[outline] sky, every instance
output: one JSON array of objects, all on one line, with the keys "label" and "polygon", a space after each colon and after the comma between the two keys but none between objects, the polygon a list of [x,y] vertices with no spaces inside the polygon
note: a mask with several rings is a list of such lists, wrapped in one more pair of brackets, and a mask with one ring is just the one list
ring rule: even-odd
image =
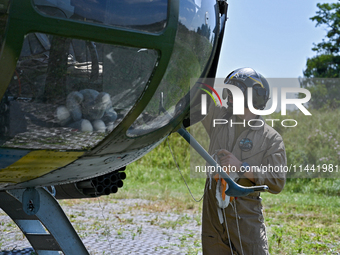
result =
[{"label": "sky", "polygon": [[226,77],[231,71],[240,67],[251,67],[263,75],[268,78],[295,78],[302,77],[306,64],[307,58],[315,56],[315,52],[312,51],[313,43],[320,43],[327,33],[325,27],[315,27],[316,23],[309,18],[315,16],[318,9],[316,3],[334,3],[338,0],[287,0],[283,1],[269,0],[228,0],[229,7],[228,12],[228,20],[226,26],[223,44],[217,72],[217,77]]}]

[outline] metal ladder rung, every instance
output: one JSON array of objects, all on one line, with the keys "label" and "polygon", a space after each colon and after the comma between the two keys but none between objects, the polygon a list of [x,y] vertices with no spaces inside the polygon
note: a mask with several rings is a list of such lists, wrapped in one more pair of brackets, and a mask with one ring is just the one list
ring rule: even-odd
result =
[{"label": "metal ladder rung", "polygon": [[25,235],[35,250],[57,251],[61,251],[62,250],[61,248],[55,239],[52,235],[47,233],[43,234],[31,233],[26,233]]},{"label": "metal ladder rung", "polygon": [[19,227],[25,235],[33,247],[37,250],[60,251],[62,250],[56,240],[51,234],[47,232],[39,220],[15,220],[15,222]]},{"label": "metal ladder rung", "polygon": [[34,220],[14,220],[15,222],[25,235],[27,233],[36,234],[43,234],[47,233],[47,232],[41,223],[38,219]]},{"label": "metal ladder rung", "polygon": [[36,214],[37,215],[27,215],[23,209],[22,198],[23,190],[16,190],[0,191],[0,206],[12,219],[18,226],[31,244],[35,251],[39,255],[59,255],[59,251],[62,251],[66,255],[89,255],[88,251],[75,231],[71,223],[58,203],[50,193],[43,188],[37,188],[40,198],[40,208]]}]

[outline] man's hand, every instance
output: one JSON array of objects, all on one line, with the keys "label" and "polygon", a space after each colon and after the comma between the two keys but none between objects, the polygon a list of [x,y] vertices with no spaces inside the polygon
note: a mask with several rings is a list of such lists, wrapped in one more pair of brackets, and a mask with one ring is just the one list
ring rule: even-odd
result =
[{"label": "man's hand", "polygon": [[[224,149],[222,149],[216,154],[219,156],[220,160],[220,164],[223,168],[225,166],[227,169],[227,174],[229,174],[229,164],[230,166],[231,167],[236,166],[236,172],[239,172],[242,164],[242,162],[235,157],[232,153]],[[242,175],[247,178],[251,181],[255,183],[254,175],[253,172],[246,172]]]},{"label": "man's hand", "polygon": [[228,168],[229,170],[229,166],[232,167],[236,167],[236,170],[237,172],[241,170],[240,169],[242,162],[235,157],[232,153],[224,149],[222,149],[218,152],[217,156],[218,155],[220,160],[220,164],[222,167],[224,166]]}]

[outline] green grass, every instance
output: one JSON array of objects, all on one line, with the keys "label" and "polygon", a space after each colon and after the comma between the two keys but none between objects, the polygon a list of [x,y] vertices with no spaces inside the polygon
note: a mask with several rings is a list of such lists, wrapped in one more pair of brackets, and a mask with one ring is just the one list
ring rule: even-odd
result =
[{"label": "green grass", "polygon": [[[310,184],[305,183],[305,188],[294,180],[289,180],[283,192],[277,195],[266,193],[262,193],[267,232],[271,254],[335,254],[340,251],[340,199],[336,196],[320,194],[313,192],[312,188],[315,184],[312,179]],[[157,202],[151,206],[147,206],[141,209],[153,211],[174,211],[178,213],[183,213],[191,210],[200,215],[202,203],[197,203],[192,200],[188,191],[177,169],[148,168],[140,164],[136,164],[129,167],[126,172],[128,176],[125,181],[123,189],[116,194],[115,198],[145,198],[153,200]],[[188,184],[196,198],[201,197],[204,190],[204,179],[190,178],[189,174],[185,173]],[[168,222],[160,227],[173,228],[181,224],[181,220],[185,221],[185,217],[172,222]],[[293,191],[298,185],[301,189],[300,193]],[[157,219],[151,219],[154,225],[157,225]],[[200,217],[197,217],[197,222],[200,226]]]},{"label": "green grass", "polygon": [[305,194],[299,193],[293,193],[287,189],[280,195],[263,194],[266,224],[268,229],[268,236],[271,254],[335,254],[340,251],[340,219],[339,215],[340,211],[340,200],[336,197],[310,193]]},{"label": "green grass", "polygon": [[[271,254],[338,254],[340,250],[340,197],[340,180],[333,178],[294,178],[288,179],[284,191],[277,195],[262,193],[267,232]],[[114,198],[146,198],[158,202],[150,206],[146,206],[142,209],[154,211],[159,210],[164,211],[169,210],[183,213],[191,210],[200,216],[202,204],[193,201],[178,171],[165,141],[153,151],[138,161],[128,166],[126,171],[127,175],[123,188],[116,194]],[[305,117],[295,115],[289,117],[297,119],[302,128],[296,130],[279,128],[287,148],[288,162],[295,164],[310,162],[314,158],[309,156],[320,153],[320,158],[331,149],[330,145],[324,144],[321,148],[316,146],[313,142],[308,140],[308,136],[318,136],[320,132],[331,132],[331,128],[327,125],[338,125],[337,121],[330,123],[316,131],[311,122],[303,123]],[[190,160],[189,145],[175,133],[169,139],[176,158],[194,196],[199,199],[204,191],[204,185],[205,179],[190,177]],[[322,121],[328,119],[322,113],[312,112],[316,119]],[[169,222],[165,227],[173,228],[179,223],[180,219],[175,222]],[[299,153],[305,155],[307,161],[297,161]],[[340,135],[333,131],[333,139],[340,140]],[[191,254],[196,254],[200,249],[200,242],[197,247]],[[335,118],[337,113],[332,112],[330,118]],[[197,217],[198,226],[201,218]],[[320,135],[320,141],[325,143]],[[157,225],[156,218],[153,223]],[[306,149],[306,144],[311,147]],[[315,164],[320,163],[316,159]]]},{"label": "green grass", "polygon": [[[266,193],[262,193],[267,232],[271,254],[335,254],[340,251],[340,199],[336,196],[320,194],[313,192],[312,188],[314,184],[307,184],[305,189],[301,188],[300,192],[293,191],[296,186],[303,186],[297,184],[294,180],[289,180],[283,192],[277,195]],[[127,171],[128,176],[121,191],[119,191],[115,197],[126,198],[145,198],[153,200],[157,202],[151,206],[147,206],[141,209],[153,211],[158,210],[165,211],[169,210],[179,213],[183,213],[191,210],[200,215],[202,203],[197,203],[192,200],[188,191],[180,175],[175,168],[171,169],[152,169],[136,163],[132,169],[131,165]],[[202,196],[204,188],[204,179],[192,179],[186,174],[188,183],[195,197],[197,198]],[[160,227],[170,228],[174,228],[179,225],[184,218],[179,218],[178,220],[164,224]],[[157,219],[154,219],[152,224],[157,225]],[[200,217],[197,217],[197,222],[200,226]]]},{"label": "green grass", "polygon": [[[126,171],[127,177],[124,183],[124,187],[116,194],[115,198],[144,198],[152,200],[162,200],[168,202],[168,206],[172,205],[177,209],[198,209],[199,205],[193,201],[181,176],[172,157],[168,147],[167,141],[165,141],[151,152],[136,162],[128,166]],[[202,196],[204,188],[205,179],[199,178],[190,178],[190,154],[188,153],[189,147],[185,140],[180,138],[178,134],[174,134],[169,139],[169,143],[173,151],[182,173],[197,200]]]},{"label": "green grass", "polygon": [[[177,210],[181,211],[186,209],[191,210],[197,210],[201,205],[193,201],[181,176],[176,168],[170,169],[151,168],[136,164],[135,168],[126,170],[127,176],[123,188],[113,197],[118,198],[141,198],[155,201],[159,200],[160,203],[164,202],[164,206],[162,208]],[[201,198],[204,190],[204,185],[205,179],[201,179],[197,178],[193,179],[189,177],[188,171],[184,171],[184,175],[192,192],[197,200]]]}]

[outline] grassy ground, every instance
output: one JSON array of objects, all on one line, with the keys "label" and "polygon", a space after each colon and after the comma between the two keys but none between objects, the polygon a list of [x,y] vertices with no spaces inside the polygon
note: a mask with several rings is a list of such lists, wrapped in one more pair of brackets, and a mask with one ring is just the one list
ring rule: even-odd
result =
[{"label": "grassy ground", "polygon": [[[340,250],[340,199],[336,196],[332,196],[314,193],[291,192],[296,184],[292,179],[287,185],[282,193],[277,195],[267,194],[262,195],[271,254],[339,254]],[[117,193],[115,197],[124,198],[147,198],[158,202],[149,207],[143,209],[155,211],[159,210],[164,211],[168,210],[180,213],[189,210],[200,215],[202,203],[197,203],[193,201],[184,183],[176,169],[150,169],[136,164],[127,170],[128,176],[123,189]],[[204,190],[204,179],[187,179],[189,186],[194,196],[199,199],[202,195]]]},{"label": "grassy ground", "polygon": [[340,199],[337,197],[310,193],[306,194],[300,193],[294,193],[289,190],[289,183],[284,191],[279,195],[263,194],[264,207],[266,223],[268,230],[268,236],[271,254],[339,254],[340,250],[340,219],[339,215],[340,211]]},{"label": "grassy ground", "polygon": [[[263,194],[263,203],[271,254],[340,254],[340,200],[338,196],[339,181],[335,179],[289,179],[283,192],[277,195]],[[197,203],[193,201],[171,156],[167,144],[163,143],[153,151],[138,161],[128,166],[126,171],[127,175],[123,188],[116,194],[114,198],[146,198],[156,202],[150,207],[143,208],[149,210],[168,210],[179,213],[190,210],[200,216],[202,203]],[[177,158],[183,173],[194,196],[198,199],[203,195],[205,179],[190,177],[186,144],[175,135],[169,139],[171,147],[177,145],[174,153]],[[194,254],[201,249],[197,249]]]}]

